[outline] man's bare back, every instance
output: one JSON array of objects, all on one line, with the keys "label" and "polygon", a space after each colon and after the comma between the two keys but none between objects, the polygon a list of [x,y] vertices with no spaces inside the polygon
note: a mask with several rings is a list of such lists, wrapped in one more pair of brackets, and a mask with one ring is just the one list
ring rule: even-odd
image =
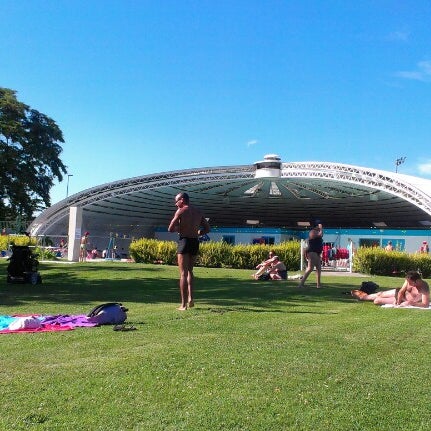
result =
[{"label": "man's bare back", "polygon": [[194,238],[198,238],[198,231],[202,223],[203,215],[201,211],[197,208],[190,205],[186,205],[176,211],[175,215],[173,219],[174,226],[170,225],[168,230],[172,232],[171,228],[174,227],[174,231],[177,231],[181,237]]},{"label": "man's bare back", "polygon": [[[207,220],[203,217],[203,213],[196,207],[189,204],[188,199],[184,200],[182,193],[176,196],[176,203],[178,208],[168,228],[168,232],[179,232],[180,237],[191,238],[198,238],[198,236],[209,232],[210,229]],[[199,230],[201,226],[203,228]]]}]

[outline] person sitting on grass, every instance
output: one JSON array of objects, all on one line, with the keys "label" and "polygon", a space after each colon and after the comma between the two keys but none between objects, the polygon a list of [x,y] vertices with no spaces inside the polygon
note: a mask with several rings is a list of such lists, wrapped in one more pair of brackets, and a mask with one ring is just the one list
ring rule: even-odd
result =
[{"label": "person sitting on grass", "polygon": [[91,253],[91,258],[94,259],[98,258],[99,256],[98,250],[96,245],[92,250]]},{"label": "person sitting on grass", "polygon": [[281,261],[280,260],[278,256],[274,256],[269,270],[268,272],[271,279],[274,280],[286,280],[287,278],[287,272],[285,264]]},{"label": "person sitting on grass", "polygon": [[387,290],[371,294],[368,294],[360,290],[352,290],[351,295],[357,299],[364,301],[372,301],[377,305],[391,304],[397,307],[406,307],[411,306],[428,308],[430,304],[430,292],[428,283],[423,280],[418,272],[414,271],[410,271],[406,273],[406,278],[401,288]]},{"label": "person sitting on grass", "polygon": [[270,251],[269,254],[268,259],[267,259],[256,266],[257,271],[253,274],[252,273],[252,277],[258,280],[263,274],[268,273],[269,270],[273,261],[273,259],[275,255],[274,251]]}]

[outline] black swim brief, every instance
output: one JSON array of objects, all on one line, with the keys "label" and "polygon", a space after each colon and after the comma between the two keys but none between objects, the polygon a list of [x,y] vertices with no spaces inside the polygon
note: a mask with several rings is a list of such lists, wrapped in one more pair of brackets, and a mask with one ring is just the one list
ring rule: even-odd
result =
[{"label": "black swim brief", "polygon": [[188,254],[193,255],[193,256],[198,254],[199,246],[199,241],[197,238],[193,238],[181,237],[178,241],[177,253],[180,254]]},{"label": "black swim brief", "polygon": [[283,279],[286,280],[287,278],[287,270],[281,270],[283,271],[278,271],[278,275]]}]

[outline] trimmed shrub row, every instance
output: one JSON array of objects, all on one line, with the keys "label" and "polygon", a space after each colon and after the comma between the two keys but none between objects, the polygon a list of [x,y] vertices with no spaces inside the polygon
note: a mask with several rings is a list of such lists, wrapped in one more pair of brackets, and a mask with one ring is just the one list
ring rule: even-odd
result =
[{"label": "trimmed shrub row", "polygon": [[170,265],[174,265],[177,261],[176,252],[176,243],[171,241],[161,241],[153,239],[147,239],[143,238],[134,241],[130,244],[129,251],[130,256],[138,263],[162,263]]},{"label": "trimmed shrub row", "polygon": [[[197,265],[204,267],[246,269],[254,269],[256,265],[266,259],[270,250],[274,251],[286,265],[288,271],[300,271],[300,241],[290,241],[271,246],[267,245],[230,245],[224,242],[209,242],[201,243]],[[353,262],[353,271],[367,274],[387,276],[399,276],[410,270],[418,270],[425,279],[431,276],[431,257],[427,254],[413,254],[395,251],[389,252],[379,248],[359,248],[355,254]],[[176,251],[177,243],[172,241],[161,241],[153,239],[139,239],[131,243],[129,251],[131,256],[136,262],[147,263],[161,263],[174,266],[177,262]]]},{"label": "trimmed shrub row", "polygon": [[[201,244],[197,265],[207,267],[245,269],[254,269],[257,264],[268,258],[269,251],[274,251],[286,265],[288,271],[300,271],[300,241],[283,242],[276,245],[230,245],[224,242],[214,242],[210,241]],[[425,279],[431,277],[431,255],[425,254],[400,252],[396,251],[388,252],[379,248],[359,248],[355,253],[353,264],[353,271],[366,274],[388,276],[398,276],[403,275],[410,270],[418,270]],[[145,263],[161,263],[174,266],[177,262],[177,244],[173,241],[164,241],[143,238],[132,242],[129,249],[130,255],[136,262]],[[24,235],[0,236],[0,250],[6,250],[10,244],[35,246],[35,239]],[[55,259],[55,256],[47,256],[48,251],[35,249],[34,254],[43,255],[45,259]]]},{"label": "trimmed shrub row", "polygon": [[367,274],[387,276],[397,276],[404,275],[407,271],[416,270],[420,272],[423,278],[427,278],[431,276],[431,258],[428,254],[410,253],[394,251],[389,252],[379,248],[359,248],[354,255],[353,266],[354,271]]},{"label": "trimmed shrub row", "polygon": [[26,246],[32,246],[36,245],[36,241],[35,238],[32,238],[25,235],[1,235],[0,238],[0,250],[7,250],[9,246],[9,245]]},{"label": "trimmed shrub row", "polygon": [[[224,242],[214,242],[210,241],[201,243],[197,265],[207,267],[218,267],[242,269],[254,269],[257,264],[268,258],[269,250],[274,251],[286,265],[288,271],[298,271],[300,268],[300,241],[290,241],[271,246],[267,245],[230,245]],[[162,263],[172,265],[176,264],[177,260],[176,254],[177,246],[176,242],[170,241],[161,241],[153,239],[139,239],[131,243],[129,250],[130,255],[136,262],[147,263]]]}]

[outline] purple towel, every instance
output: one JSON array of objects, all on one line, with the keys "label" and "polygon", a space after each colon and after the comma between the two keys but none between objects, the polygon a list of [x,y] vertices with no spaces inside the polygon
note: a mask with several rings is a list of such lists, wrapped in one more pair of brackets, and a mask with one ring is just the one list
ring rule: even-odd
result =
[{"label": "purple towel", "polygon": [[46,324],[63,326],[82,327],[92,327],[97,326],[97,323],[92,323],[86,315],[54,315],[52,316],[43,316],[41,323],[42,325]]}]

